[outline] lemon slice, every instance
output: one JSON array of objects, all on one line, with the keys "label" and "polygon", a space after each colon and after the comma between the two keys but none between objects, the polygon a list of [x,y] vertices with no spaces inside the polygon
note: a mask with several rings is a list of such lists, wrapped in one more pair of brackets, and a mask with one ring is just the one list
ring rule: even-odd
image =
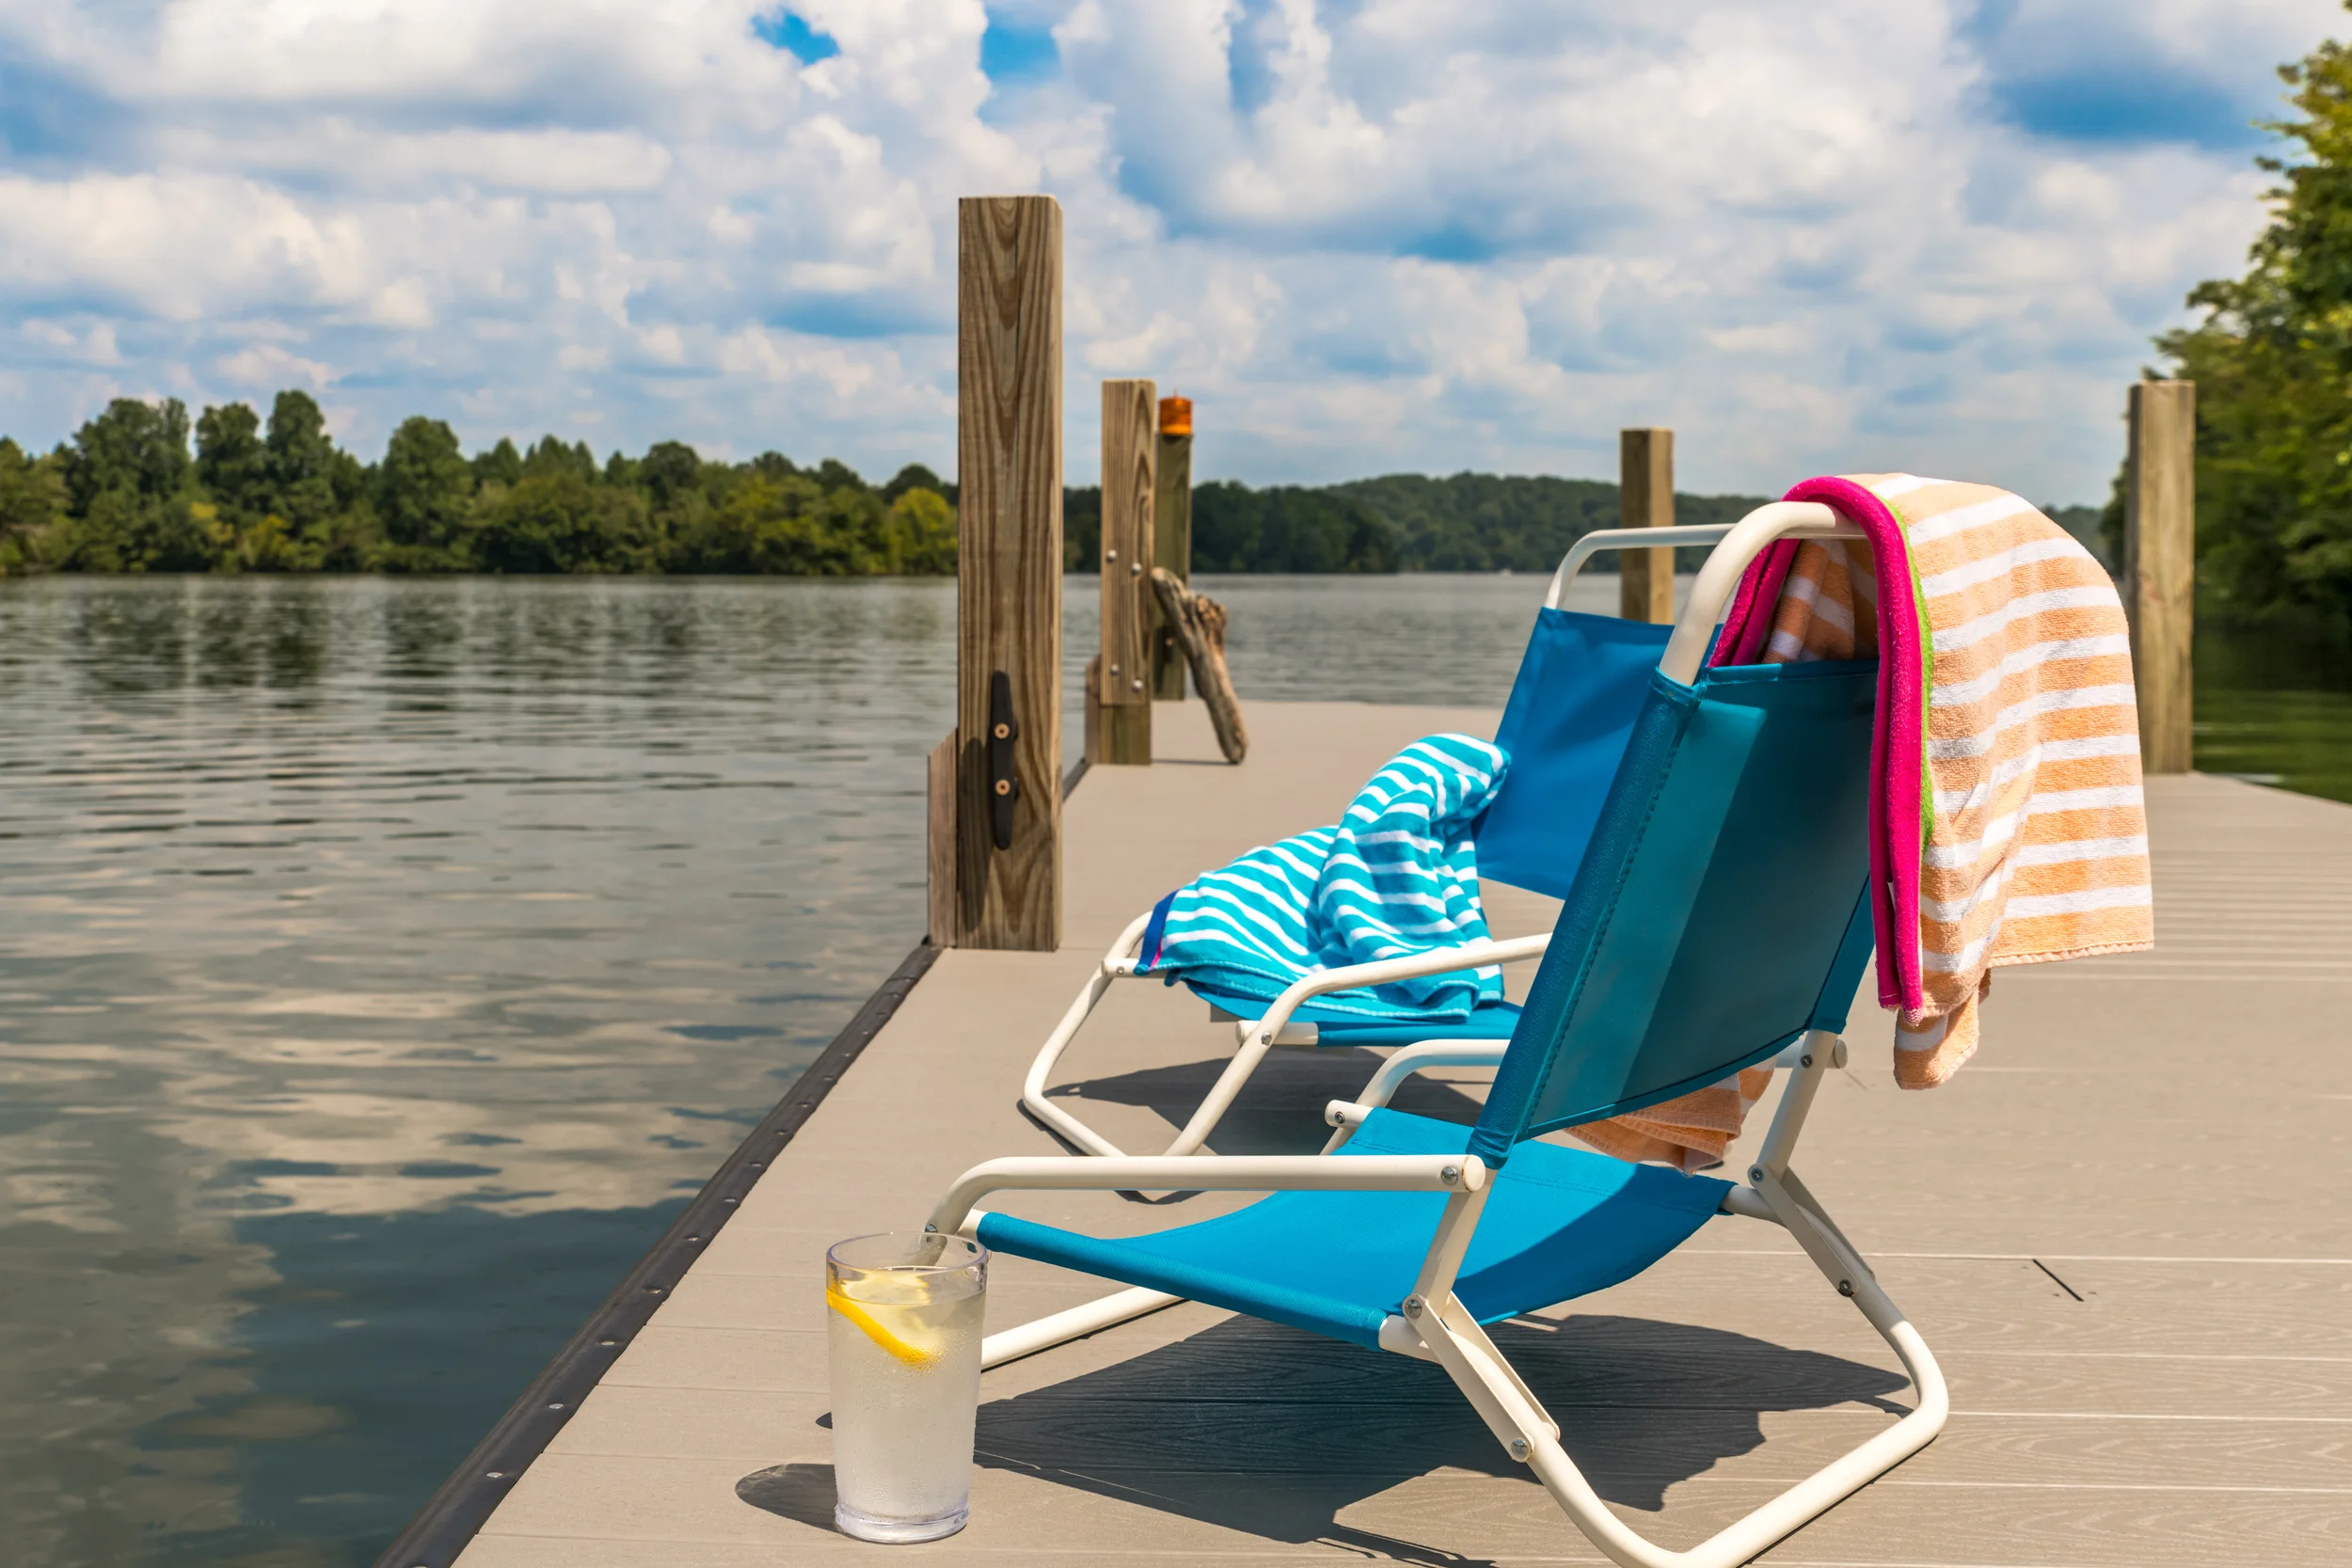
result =
[{"label": "lemon slice", "polygon": [[905,1365],[915,1368],[927,1367],[939,1354],[938,1347],[914,1343],[883,1323],[867,1307],[829,1287],[826,1292],[828,1306],[858,1327],[882,1349]]}]

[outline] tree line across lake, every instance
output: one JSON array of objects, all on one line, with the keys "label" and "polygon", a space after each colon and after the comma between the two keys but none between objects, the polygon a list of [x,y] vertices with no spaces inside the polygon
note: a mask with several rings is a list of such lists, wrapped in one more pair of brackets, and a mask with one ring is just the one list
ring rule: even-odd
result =
[{"label": "tree line across lake", "polygon": [[[549,436],[522,451],[508,439],[469,456],[447,423],[419,416],[402,422],[374,464],[338,447],[309,393],[279,392],[266,420],[244,403],[208,407],[192,422],[181,403],[118,400],[52,451],[35,456],[0,438],[0,572],[308,572],[662,573],[822,576],[944,575],[955,570],[957,486],[913,464],[879,486],[833,459],[805,467],[774,451],[740,463],[708,460],[676,441],[598,461],[587,446]],[[1193,566],[1210,572],[1549,571],[1577,536],[1618,522],[1618,487],[1605,482],[1462,473],[1444,478],[1395,475],[1320,487],[1208,483],[1194,490]],[[1065,565],[1075,572],[1099,564],[1100,490],[1087,485],[1065,494]],[[1760,498],[1678,496],[1678,521],[1728,523]]]}]

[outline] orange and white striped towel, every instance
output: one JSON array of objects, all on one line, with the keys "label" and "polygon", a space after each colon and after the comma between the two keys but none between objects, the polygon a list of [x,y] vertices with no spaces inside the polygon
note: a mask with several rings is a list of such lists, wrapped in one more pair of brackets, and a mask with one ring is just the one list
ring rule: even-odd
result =
[{"label": "orange and white striped towel", "polygon": [[[1916,942],[1917,1006],[1898,1007],[1894,1075],[1903,1088],[1943,1084],[1974,1052],[1992,968],[2152,947],[2153,907],[2127,626],[2113,582],[2079,543],[2019,497],[1994,488],[1898,474],[1851,476],[1891,512],[1908,550],[1908,572],[1926,633],[1922,803],[1916,912],[1890,934]],[[1862,542],[1804,542],[1791,557],[1756,657],[1768,663],[1880,656],[1878,563]],[[1661,1161],[1693,1172],[1718,1164],[1769,1084],[1769,1069],[1754,1069],[1642,1112],[1571,1130],[1581,1142],[1622,1159]]]},{"label": "orange and white striped towel", "polygon": [[[1996,488],[1899,474],[1849,476],[1886,505],[1899,523],[1929,635],[1925,749],[1929,791],[1916,924],[1922,1004],[1898,1010],[1896,1077],[1903,1087],[1940,1085],[1975,1052],[1979,1006],[1994,968],[2152,947],[2153,908],[2128,630],[2121,600],[2106,572],[2079,543],[2021,498]],[[1769,662],[1869,656],[1877,650],[1875,563],[1859,542],[1805,542],[1791,562],[1763,657]]]}]

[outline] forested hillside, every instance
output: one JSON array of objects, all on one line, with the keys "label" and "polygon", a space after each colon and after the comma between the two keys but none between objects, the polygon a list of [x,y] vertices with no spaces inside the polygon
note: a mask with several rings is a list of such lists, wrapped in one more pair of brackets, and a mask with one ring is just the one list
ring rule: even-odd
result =
[{"label": "forested hillside", "polygon": [[419,417],[399,425],[379,463],[367,464],[335,445],[315,400],[299,390],[278,393],[266,421],[243,403],[207,408],[192,424],[183,404],[118,400],[52,452],[37,458],[0,438],[0,574],[40,569],[91,572],[334,571],[544,573],[765,573],[813,576],[951,573],[955,566],[955,520],[949,487],[917,465],[879,487],[831,459],[808,469],[773,451],[740,464],[707,461],[682,443],[661,442],[636,459],[615,452],[600,464],[587,446],[548,436],[521,451],[509,439],[468,457],[446,422]]},{"label": "forested hillside", "polygon": [[[52,451],[37,457],[0,438],[0,572],[300,572],[668,573],[846,576],[950,574],[956,566],[956,486],[916,464],[878,486],[832,458],[806,467],[773,451],[741,463],[707,460],[681,442],[660,442],[637,458],[546,436],[524,451],[508,439],[468,456],[449,424],[419,416],[402,422],[374,464],[337,446],[313,398],[296,389],[278,394],[266,420],[243,403],[208,407],[192,422],[182,403],[119,400]],[[1193,567],[1203,572],[1344,573],[1549,571],[1577,536],[1619,522],[1617,485],[1598,481],[1459,473],[1444,478],[1400,474],[1317,487],[1209,481],[1194,491]],[[1089,485],[1065,492],[1065,562],[1071,571],[1095,570],[1100,534],[1100,490]],[[1728,523],[1762,498],[1677,496],[1677,521]],[[2056,515],[2077,532],[2095,533],[2096,511],[2071,507]],[[1692,568],[1704,552],[1684,550],[1680,564]]]}]

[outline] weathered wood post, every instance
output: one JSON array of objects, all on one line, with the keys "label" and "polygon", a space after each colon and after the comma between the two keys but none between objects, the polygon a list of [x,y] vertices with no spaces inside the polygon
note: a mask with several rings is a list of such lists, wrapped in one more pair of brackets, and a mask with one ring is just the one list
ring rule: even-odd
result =
[{"label": "weathered wood post", "polygon": [[[1628,529],[1674,525],[1673,430],[1646,427],[1621,430],[1621,526]],[[1673,549],[1667,548],[1618,551],[1621,618],[1665,625],[1673,621]]]},{"label": "weathered wood post", "polygon": [[2186,773],[2192,767],[2195,383],[2182,380],[2150,380],[2130,388],[2125,516],[2125,587],[2144,772]]},{"label": "weathered wood post", "polygon": [[953,814],[956,943],[979,948],[1054,950],[1061,927],[1060,791],[1062,499],[1061,213],[1049,197],[970,198],[959,201],[959,584],[956,800]]},{"label": "weathered wood post", "polygon": [[1148,765],[1152,759],[1151,639],[1152,610],[1149,573],[1154,553],[1157,451],[1154,418],[1156,388],[1151,380],[1112,380],[1102,383],[1101,651],[1093,678],[1100,722],[1090,740],[1089,760],[1115,765]]},{"label": "weathered wood post", "polygon": [[[1189,399],[1173,396],[1160,400],[1158,414],[1157,477],[1153,529],[1153,566],[1167,570],[1182,583],[1189,584],[1192,497],[1191,475],[1192,439],[1192,404]],[[1184,700],[1186,658],[1172,628],[1167,624],[1154,596],[1151,636],[1152,697],[1159,702]]]}]

